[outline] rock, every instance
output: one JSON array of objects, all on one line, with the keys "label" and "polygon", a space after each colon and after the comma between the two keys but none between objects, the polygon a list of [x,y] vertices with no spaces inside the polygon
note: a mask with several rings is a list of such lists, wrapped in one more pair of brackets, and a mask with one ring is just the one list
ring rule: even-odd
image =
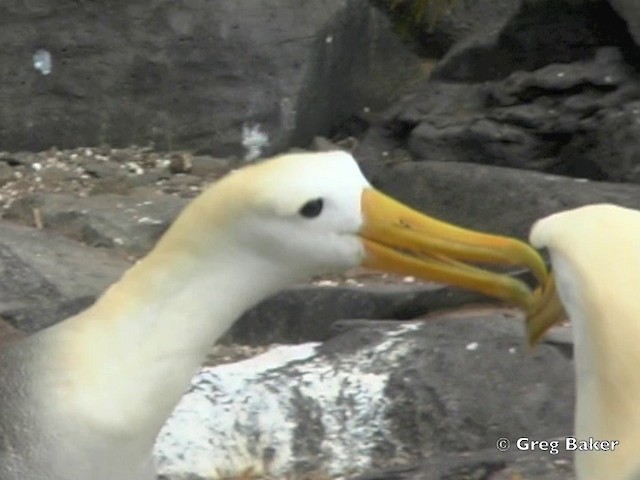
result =
[{"label": "rock", "polygon": [[635,182],[640,180],[637,164],[640,160],[640,149],[636,141],[638,135],[640,86],[639,77],[618,47],[602,47],[594,50],[594,58],[566,63],[558,63],[527,71],[515,71],[501,80],[467,83],[430,80],[418,86],[387,113],[383,127],[371,129],[354,153],[369,163],[388,162],[377,152],[389,152],[400,147],[408,150],[416,160],[459,161],[523,168],[598,180]]},{"label": "rock", "polygon": [[[640,85],[635,66],[640,52],[616,12],[604,1],[533,0],[522,3],[501,28],[490,31],[480,31],[456,45],[434,70],[431,79],[415,87],[396,105],[388,111],[382,129],[373,130],[373,135],[389,137],[384,146],[387,152],[399,147],[407,149],[416,160],[461,161],[529,169],[598,180],[640,182],[638,137]],[[375,155],[370,132],[355,152],[367,158]]]},{"label": "rock", "polygon": [[390,31],[388,20],[365,0],[298,1],[292,0],[246,4],[232,0],[169,3],[132,1],[107,7],[98,2],[84,2],[71,8],[55,8],[47,2],[27,3],[11,0],[0,5],[0,41],[4,46],[0,60],[10,74],[0,84],[0,97],[4,99],[0,122],[0,144],[8,150],[109,144],[113,146],[154,144],[158,148],[184,149],[258,157],[308,143],[315,134],[328,133],[334,126],[366,105],[386,105],[397,89],[421,75],[419,59],[408,53]]},{"label": "rock", "polygon": [[178,174],[174,175],[167,180],[165,184],[166,185],[179,187],[182,186],[198,186],[201,184],[201,180],[199,176],[187,174],[181,173],[183,174]]},{"label": "rock", "polygon": [[628,30],[635,40],[636,44],[640,46],[640,6],[635,0],[609,0],[610,4],[625,22]]},{"label": "rock", "polygon": [[14,327],[7,321],[0,317],[0,349],[3,344],[5,344],[25,337],[23,333]]},{"label": "rock", "polygon": [[6,163],[0,160],[0,186],[4,185],[15,178],[15,171],[13,167]]},{"label": "rock", "polygon": [[191,199],[205,186],[235,167],[245,163],[234,159],[213,159],[209,157],[201,157],[212,161],[199,161],[197,170],[189,178],[170,171],[171,161],[181,158],[186,169],[192,154],[184,152],[170,152],[166,153],[154,152],[149,149],[132,146],[122,149],[113,149],[109,147],[95,148],[80,148],[69,150],[60,150],[54,149],[44,152],[20,155],[20,161],[16,160],[12,154],[0,153],[0,166],[7,164],[13,171],[13,176],[7,178],[5,183],[0,185],[0,212],[9,208],[14,201],[39,193],[69,193],[81,197],[109,194],[137,196],[150,195],[154,198],[158,192]]},{"label": "rock", "polygon": [[90,305],[107,286],[117,280],[128,265],[124,260],[109,255],[104,251],[87,247],[71,240],[54,234],[12,224],[4,221],[0,221],[0,301],[0,315],[15,327],[26,332],[33,332],[74,314]]},{"label": "rock", "polygon": [[502,79],[516,70],[531,71],[553,63],[568,63],[592,58],[597,48],[616,45],[632,56],[635,47],[623,21],[605,0],[528,0],[519,2],[519,9],[511,11],[512,15],[500,27],[479,31],[456,44],[432,72],[432,77],[439,80],[473,82]]},{"label": "rock", "polygon": [[337,144],[330,140],[322,136],[318,136],[313,139],[310,146],[312,151],[320,152],[327,151],[333,151],[341,149]]},{"label": "rock", "polygon": [[[584,170],[597,172],[600,176],[613,181],[640,184],[640,147],[637,140],[640,136],[640,101],[627,101],[623,104],[602,109],[592,116],[589,122],[593,128],[581,135],[577,135],[570,141],[562,155],[564,166],[569,164],[568,158],[580,159],[579,163],[591,166]],[[570,169],[576,173],[581,171],[577,165]]]},{"label": "rock", "polygon": [[519,451],[503,453],[494,449],[487,451],[469,453],[464,455],[443,453],[426,461],[394,468],[374,470],[361,475],[349,478],[349,480],[427,480],[480,479],[503,480],[574,480],[571,456],[568,452],[561,450],[555,455],[551,455],[547,452],[529,452],[524,455]]},{"label": "rock", "polygon": [[18,219],[24,223],[31,224],[33,216],[33,209],[38,209],[45,228],[64,234],[92,246],[101,247],[117,248],[134,255],[140,255],[147,252],[172,222],[187,202],[183,199],[174,196],[157,194],[151,197],[133,197],[111,194],[93,196],[85,198],[79,198],[66,194],[39,194],[13,203],[5,218]]},{"label": "rock", "polygon": [[221,341],[225,343],[234,343],[256,345],[266,345],[274,343],[296,343],[326,340],[345,328],[342,318],[371,319],[390,319],[391,323],[414,318],[435,311],[473,303],[492,303],[490,299],[475,293],[433,284],[418,283],[401,285],[396,283],[374,283],[366,281],[358,286],[342,283],[333,286],[303,285],[287,289],[265,300],[242,316]]},{"label": "rock", "polygon": [[573,365],[552,346],[543,345],[532,354],[523,346],[522,325],[513,318],[490,316],[403,323],[403,325],[354,329],[323,344],[306,344],[277,348],[249,360],[202,370],[160,434],[155,451],[162,479],[207,478],[226,475],[236,476],[250,470],[257,474],[267,473],[278,478],[314,473],[327,476],[338,475],[353,477],[371,470],[388,468],[400,461],[404,464],[421,463],[430,476],[365,476],[360,478],[444,479],[457,472],[521,472],[528,479],[528,471],[545,470],[536,462],[526,465],[526,458],[540,459],[540,452],[519,451],[503,455],[494,448],[498,438],[556,439],[571,434],[573,405]]},{"label": "rock", "polygon": [[[460,161],[542,170],[552,173],[580,176],[600,180],[628,180],[635,177],[633,160],[638,154],[634,130],[637,107],[632,100],[640,95],[637,78],[616,48],[602,48],[592,60],[563,64],[554,64],[532,71],[517,71],[501,81],[470,84],[431,82],[424,85],[389,114],[389,129],[400,138],[406,138],[406,147],[419,160]],[[615,145],[609,140],[612,130],[617,130]]]},{"label": "rock", "polygon": [[90,160],[83,163],[83,170],[90,175],[97,178],[114,178],[120,180],[126,176],[121,165],[115,162],[102,161],[98,160]]},{"label": "rock", "polygon": [[608,202],[640,210],[640,186],[591,181],[513,169],[456,162],[435,162],[407,162],[394,166],[378,167],[378,173],[373,181],[380,188],[402,201],[436,217],[470,228],[516,236],[526,240],[530,228],[536,220],[555,212],[587,204]]},{"label": "rock", "polygon": [[193,163],[191,155],[187,153],[175,153],[170,156],[168,170],[173,174],[182,174],[191,173],[193,165]]},{"label": "rock", "polygon": [[[39,178],[43,181],[49,183],[60,183],[71,180],[78,177],[78,172],[74,172],[64,169],[53,167],[51,167],[46,169],[39,172]],[[106,176],[104,173],[101,174]]]},{"label": "rock", "polygon": [[233,162],[230,162],[228,159],[216,158],[209,156],[201,155],[203,156],[192,156],[192,174],[197,176],[204,177],[211,176],[215,178],[218,178],[229,171],[232,167]]},{"label": "rock", "polygon": [[416,6],[418,2],[413,1],[381,0],[375,0],[371,2],[391,17],[396,31],[422,55],[439,57],[446,53],[453,45],[469,37],[479,31],[488,31],[500,29],[519,7],[521,2],[510,0],[479,0],[471,2],[465,1],[436,1],[424,3],[425,9],[423,16],[416,15]]},{"label": "rock", "polygon": [[[94,190],[94,194],[105,193],[118,193],[127,194],[129,189],[133,190],[145,186],[155,186],[160,182],[165,181],[171,178],[171,175],[167,172],[161,169],[150,169],[140,174],[134,175],[129,175],[117,183],[114,178],[109,181],[99,182]],[[121,191],[119,193],[118,188],[118,183],[121,187]],[[164,194],[169,192],[163,191]]]},{"label": "rock", "polygon": [[13,152],[15,153],[2,152],[0,155],[0,160],[5,163],[13,167],[18,166],[29,166],[34,162],[34,157],[32,153],[28,152]]}]

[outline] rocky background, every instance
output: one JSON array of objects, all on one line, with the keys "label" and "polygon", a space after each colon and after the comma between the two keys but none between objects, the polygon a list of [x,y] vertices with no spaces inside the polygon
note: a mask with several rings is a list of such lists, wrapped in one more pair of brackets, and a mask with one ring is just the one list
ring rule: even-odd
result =
[{"label": "rocky background", "polygon": [[[640,5],[634,0],[319,0],[93,2],[5,0],[0,6],[0,151],[0,316],[8,336],[33,332],[83,309],[152,245],[190,198],[228,171],[265,156],[295,148],[351,150],[375,185],[424,211],[469,227],[525,237],[534,220],[556,211],[588,203],[611,202],[640,209]],[[163,478],[278,478],[315,480],[572,479],[570,454],[495,449],[498,438],[560,439],[572,432],[573,390],[570,327],[560,327],[533,353],[524,348],[521,316],[471,294],[424,283],[354,271],[341,278],[325,278],[291,288],[246,313],[218,347],[158,441],[157,456]],[[240,396],[246,409],[233,407]]]}]

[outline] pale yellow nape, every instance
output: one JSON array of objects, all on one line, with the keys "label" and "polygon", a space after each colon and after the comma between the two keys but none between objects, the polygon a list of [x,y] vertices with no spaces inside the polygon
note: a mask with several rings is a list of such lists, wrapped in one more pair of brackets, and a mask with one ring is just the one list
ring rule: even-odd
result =
[{"label": "pale yellow nape", "polygon": [[576,368],[576,390],[575,435],[578,440],[606,440],[619,442],[614,451],[604,452],[577,452],[575,457],[578,480],[630,480],[640,478],[640,212],[608,204],[588,206],[556,214],[541,220],[534,225],[530,238],[533,246],[549,249],[557,282],[559,295],[571,319],[574,333],[574,349]]}]

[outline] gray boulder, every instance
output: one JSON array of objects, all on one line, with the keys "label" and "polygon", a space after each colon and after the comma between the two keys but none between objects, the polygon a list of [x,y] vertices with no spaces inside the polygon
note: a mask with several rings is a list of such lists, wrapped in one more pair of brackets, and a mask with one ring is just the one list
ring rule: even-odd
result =
[{"label": "gray boulder", "polygon": [[617,45],[631,54],[635,46],[623,20],[605,0],[524,0],[517,2],[518,8],[512,10],[506,20],[492,28],[481,30],[455,44],[433,71],[433,77],[441,80],[471,82],[502,79],[516,70],[535,70],[552,63],[568,63],[592,58],[597,49],[603,46]]},{"label": "gray boulder", "polygon": [[511,235],[527,239],[530,228],[536,220],[559,211],[593,203],[612,203],[640,210],[640,185],[606,183],[507,168],[456,162],[406,162],[384,170],[384,174],[375,176],[375,182],[379,187],[405,202],[433,215],[464,226],[489,232]]},{"label": "gray boulder", "polygon": [[[402,284],[394,281],[381,282],[369,281],[358,282],[348,279],[329,286],[319,284],[303,285],[287,289],[265,300],[242,316],[221,341],[225,342],[255,345],[266,345],[274,343],[299,343],[307,341],[322,341],[350,328],[360,320],[366,325],[368,320],[380,321],[387,318],[391,324],[401,320],[407,320],[439,310],[452,308],[476,302],[492,302],[479,294],[434,284],[415,282]],[[343,319],[358,319],[346,324]]]},{"label": "gray boulder", "polygon": [[[529,478],[529,472],[550,474],[547,478],[569,479],[566,465],[533,461],[541,458],[540,452],[515,451],[503,455],[495,447],[498,438],[556,439],[571,435],[573,410],[572,363],[554,347],[544,344],[533,353],[523,346],[521,317],[502,318],[494,315],[404,323],[395,327],[370,325],[350,331],[321,344],[307,344],[277,348],[248,360],[202,370],[162,431],[155,449],[162,478],[170,479],[236,476],[248,471],[280,478],[301,478],[314,472],[320,479],[337,475],[351,477],[396,465],[420,462],[423,477],[403,475],[414,468],[404,468],[402,476],[381,472],[362,475],[362,479],[420,478],[425,479],[465,478],[462,473],[476,472],[495,473],[501,471]],[[561,458],[571,458],[563,450]]]},{"label": "gray boulder", "polygon": [[28,219],[33,220],[33,210],[38,209],[43,227],[81,241],[89,246],[113,248],[121,250],[129,254],[139,256],[148,252],[186,204],[187,200],[175,196],[158,194],[140,195],[136,196],[128,195],[108,194],[79,198],[73,195],[60,193],[31,195],[14,203],[4,216],[9,219],[18,219],[24,222]]},{"label": "gray boulder", "polygon": [[[634,178],[635,169],[628,159],[638,157],[638,146],[632,140],[637,108],[633,102],[640,94],[636,77],[616,48],[601,48],[593,59],[565,64],[552,64],[533,71],[517,71],[500,81],[472,84],[463,95],[458,95],[465,85],[443,83],[431,89],[426,84],[417,102],[411,102],[394,117],[393,121],[403,124],[409,131],[407,147],[416,158],[428,160],[462,161],[540,170],[595,179],[626,180]],[[614,146],[608,136],[616,128],[620,129]],[[437,108],[430,107],[437,102]]]},{"label": "gray boulder", "polygon": [[392,19],[396,32],[408,43],[424,56],[433,56],[440,57],[454,45],[478,32],[500,29],[519,7],[521,1],[507,0],[438,0],[421,3],[424,7],[421,15],[417,12],[420,2],[409,0],[400,1],[396,0],[372,0],[373,3]]},{"label": "gray boulder", "polygon": [[54,234],[12,224],[8,222],[0,221],[0,303],[0,316],[22,331],[31,332],[38,330],[76,313],[93,303],[97,294],[118,279],[129,263],[100,250],[87,247],[71,240]]},{"label": "gray boulder", "polygon": [[80,2],[27,2],[9,0],[0,4],[0,61],[6,73],[0,85],[3,107],[0,113],[0,145],[7,150],[110,144],[116,146],[153,143],[160,148],[184,148],[253,157],[309,142],[314,136],[330,129],[366,105],[386,103],[398,87],[420,75],[419,64],[390,33],[387,19],[363,0],[239,2],[235,0],[175,2],[154,1],[102,2],[93,0]]},{"label": "gray boulder", "polygon": [[635,40],[636,44],[640,45],[640,4],[633,0],[608,0],[609,2],[619,15],[625,20],[628,30]]}]

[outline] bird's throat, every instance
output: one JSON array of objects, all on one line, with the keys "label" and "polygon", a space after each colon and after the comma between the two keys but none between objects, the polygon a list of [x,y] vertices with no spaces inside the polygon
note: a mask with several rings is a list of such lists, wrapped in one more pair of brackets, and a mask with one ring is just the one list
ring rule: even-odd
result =
[{"label": "bird's throat", "polygon": [[163,255],[151,254],[130,270],[86,311],[42,332],[43,337],[52,339],[53,356],[56,360],[50,385],[55,408],[67,409],[91,429],[124,438],[135,433],[139,441],[150,448],[157,434],[186,389],[211,347],[243,312],[288,283],[288,279],[279,278],[277,271],[266,272],[267,263],[230,255],[221,256],[208,262],[189,254]]}]

